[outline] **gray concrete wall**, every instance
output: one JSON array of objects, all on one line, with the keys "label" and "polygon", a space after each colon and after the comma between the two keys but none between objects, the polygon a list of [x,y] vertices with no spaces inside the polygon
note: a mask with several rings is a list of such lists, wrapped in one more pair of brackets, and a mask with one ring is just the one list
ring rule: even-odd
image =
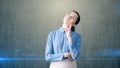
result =
[{"label": "gray concrete wall", "polygon": [[45,50],[47,36],[50,31],[57,29],[61,26],[63,17],[68,11],[73,9],[78,11],[81,15],[81,19],[80,23],[76,28],[76,32],[80,33],[82,37],[81,54],[78,60],[77,59],[78,68],[119,68],[120,60],[120,28],[119,30],[120,24],[120,0],[0,0],[0,68],[47,68],[49,67],[49,63],[45,62],[44,58],[44,54]]}]

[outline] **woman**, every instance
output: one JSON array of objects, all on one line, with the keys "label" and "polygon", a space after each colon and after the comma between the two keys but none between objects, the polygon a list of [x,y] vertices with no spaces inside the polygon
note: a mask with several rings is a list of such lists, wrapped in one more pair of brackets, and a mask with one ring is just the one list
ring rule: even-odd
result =
[{"label": "woman", "polygon": [[81,36],[77,33],[75,31],[75,26],[79,23],[80,19],[80,16],[78,12],[74,10],[72,10],[68,12],[65,16],[63,20],[62,28],[61,26],[60,29],[58,29],[49,33],[46,46],[45,57],[46,61],[47,61],[51,62],[50,67],[51,68],[77,68],[76,61],[75,62],[76,58],[78,58],[80,52]]}]

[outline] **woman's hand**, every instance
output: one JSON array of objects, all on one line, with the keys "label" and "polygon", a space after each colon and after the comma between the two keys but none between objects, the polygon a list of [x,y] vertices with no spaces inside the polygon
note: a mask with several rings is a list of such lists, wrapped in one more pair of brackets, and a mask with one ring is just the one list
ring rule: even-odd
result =
[{"label": "woman's hand", "polygon": [[69,42],[71,42],[72,41],[70,33],[71,31],[72,24],[70,25],[69,26],[66,30],[65,33],[66,31],[66,35],[67,37]]},{"label": "woman's hand", "polygon": [[64,52],[64,57],[67,58],[71,58],[71,56],[70,52],[66,52],[65,54]]}]

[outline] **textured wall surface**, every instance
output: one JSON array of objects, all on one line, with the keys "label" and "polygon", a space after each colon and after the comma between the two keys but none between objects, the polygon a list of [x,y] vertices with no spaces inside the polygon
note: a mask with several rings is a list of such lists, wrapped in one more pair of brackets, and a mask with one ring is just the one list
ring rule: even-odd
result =
[{"label": "textured wall surface", "polygon": [[120,0],[0,0],[0,68],[47,68],[49,67],[49,63],[44,60],[44,56],[46,43],[47,36],[50,31],[57,29],[61,26],[63,17],[68,11],[73,9],[78,11],[80,13],[81,19],[80,23],[76,28],[76,32],[80,33],[82,37],[81,52],[81,54],[77,61],[78,67],[79,68],[120,68],[120,27]]}]

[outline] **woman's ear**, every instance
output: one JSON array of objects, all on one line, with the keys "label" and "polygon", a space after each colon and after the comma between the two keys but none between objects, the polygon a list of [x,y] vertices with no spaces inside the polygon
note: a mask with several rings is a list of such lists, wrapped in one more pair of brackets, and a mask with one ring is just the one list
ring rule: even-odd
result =
[{"label": "woman's ear", "polygon": [[71,25],[75,27],[77,25],[75,24]]}]

